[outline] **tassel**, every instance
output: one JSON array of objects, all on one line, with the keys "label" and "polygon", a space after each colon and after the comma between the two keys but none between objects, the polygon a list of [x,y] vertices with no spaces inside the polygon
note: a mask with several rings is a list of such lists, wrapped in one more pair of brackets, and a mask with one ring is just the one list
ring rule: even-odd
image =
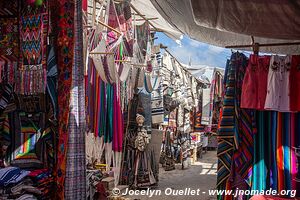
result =
[{"label": "tassel", "polygon": [[42,6],[43,2],[43,0],[36,0],[35,3],[36,6]]}]

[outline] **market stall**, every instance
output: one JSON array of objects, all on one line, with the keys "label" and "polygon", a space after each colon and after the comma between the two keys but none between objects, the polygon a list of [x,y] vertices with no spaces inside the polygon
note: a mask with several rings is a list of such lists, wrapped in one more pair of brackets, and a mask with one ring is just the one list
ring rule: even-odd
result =
[{"label": "market stall", "polygon": [[[233,52],[226,65],[224,80],[224,93],[222,101],[223,105],[220,114],[220,120],[218,132],[218,178],[217,185],[219,189],[240,190],[251,190],[265,191],[271,188],[275,190],[280,194],[282,190],[290,190],[299,191],[299,184],[297,176],[297,161],[296,157],[299,144],[299,132],[297,123],[298,115],[297,103],[298,85],[297,77],[300,37],[296,27],[299,22],[299,1],[288,2],[270,1],[251,1],[247,2],[233,1],[172,1],[172,3],[168,1],[152,0],[153,4],[168,22],[183,32],[200,41],[219,46],[233,49],[253,51],[250,57],[240,52]],[[231,195],[223,196],[219,195],[218,199],[234,199]],[[250,196],[240,194],[239,199],[246,199]],[[260,53],[274,53],[267,56]],[[293,21],[288,20],[292,15]],[[293,196],[290,194],[280,197]]]}]

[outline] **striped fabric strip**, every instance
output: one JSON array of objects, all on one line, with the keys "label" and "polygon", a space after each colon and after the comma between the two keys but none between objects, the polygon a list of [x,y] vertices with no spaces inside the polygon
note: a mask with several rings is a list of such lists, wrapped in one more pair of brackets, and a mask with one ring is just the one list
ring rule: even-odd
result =
[{"label": "striped fabric strip", "polygon": [[232,158],[233,150],[233,141],[235,129],[234,112],[234,90],[233,90],[235,82],[233,81],[235,77],[235,66],[228,62],[228,64],[226,67],[228,70],[228,74],[226,78],[227,81],[225,86],[226,90],[223,103],[223,115],[221,120],[220,125],[218,140],[218,167],[217,184],[218,188],[224,188],[227,180],[230,174]]},{"label": "striped fabric strip", "polygon": [[[57,164],[56,174],[57,176],[56,180],[57,186],[57,198],[63,200],[65,197],[65,187],[66,167],[68,146],[69,134],[69,130],[68,123],[69,125],[70,107],[70,101],[72,86],[72,71],[74,52],[74,23],[68,23],[69,21],[74,22],[75,5],[74,1],[68,0],[62,0],[58,2],[58,21],[59,27],[57,43],[58,51],[58,72],[59,70],[58,79],[58,106],[65,109],[59,110],[58,117],[58,141]],[[74,190],[77,188],[75,186]]]},{"label": "striped fabric strip", "polygon": [[268,142],[265,137],[266,131],[266,127],[265,118],[267,117],[265,112],[258,112],[257,115],[257,134],[254,135],[254,148],[253,169],[253,178],[252,182],[253,182],[252,186],[252,190],[263,190],[267,189],[266,185],[267,179],[266,181],[267,173],[267,167],[264,160],[265,160],[265,143]]},{"label": "striped fabric strip", "polygon": [[[291,166],[291,186],[292,190],[296,190],[296,187],[297,185],[295,181],[296,176],[297,172],[297,160],[294,149],[291,148],[291,158],[290,162]],[[296,129],[297,131],[296,124],[296,118],[297,114],[295,113],[291,113],[291,119],[290,123],[291,129],[291,137],[290,139],[291,147],[295,147],[296,145]]]},{"label": "striped fabric strip", "polygon": [[277,122],[278,116],[278,112],[272,111],[271,114],[271,170],[271,185],[272,189],[277,190],[278,181],[277,176],[278,172],[277,163],[277,153],[276,155],[277,147],[277,139],[276,141],[277,136],[277,132],[278,120]]},{"label": "striped fabric strip", "polygon": [[[300,133],[299,135],[300,131],[300,114],[298,113],[295,120],[296,120],[296,124],[295,122],[296,126],[295,139],[295,147],[300,147]],[[297,195],[300,195],[300,184],[298,181],[296,184]],[[299,167],[298,169],[297,177],[299,180],[300,176]],[[298,161],[297,159],[298,164],[300,164],[300,157],[297,157]]]},{"label": "striped fabric strip", "polygon": [[224,99],[223,104],[223,112],[220,124],[218,142],[219,140],[218,149],[218,156],[219,160],[218,169],[218,178],[217,182],[218,186],[225,184],[233,169],[246,181],[251,185],[253,144],[253,134],[255,131],[255,125],[254,121],[255,119],[254,112],[252,111],[240,109],[240,105],[241,87],[247,64],[247,58],[243,54],[237,53],[232,54],[230,62],[227,62],[227,73]]},{"label": "striped fabric strip", "polygon": [[283,155],[283,144],[281,134],[282,136],[282,129],[283,129],[282,125],[283,117],[283,113],[278,113],[278,117],[277,119],[278,121],[277,134],[276,138],[277,142],[277,158],[278,176],[278,191],[280,191],[284,189],[284,175],[283,168],[284,170]]},{"label": "striped fabric strip", "polygon": [[85,111],[84,88],[84,79],[83,56],[83,38],[82,31],[83,33],[82,12],[82,0],[75,0],[74,3],[74,23],[74,53],[72,69],[71,71],[72,75],[72,81],[70,93],[70,108],[69,113],[70,117],[68,125],[68,146],[66,168],[66,174],[64,186],[65,191],[64,195],[65,199],[76,199],[80,200],[86,199],[86,167],[85,163],[86,159],[85,148],[85,135],[86,131],[85,122]]},{"label": "striped fabric strip", "polygon": [[291,148],[290,139],[291,134],[290,119],[290,113],[284,113],[283,116],[284,116],[283,123],[283,136],[282,134],[283,142],[283,160],[284,166],[283,170],[284,180],[284,189],[289,190],[291,189],[291,167],[290,163],[291,159],[291,153],[290,146]]}]

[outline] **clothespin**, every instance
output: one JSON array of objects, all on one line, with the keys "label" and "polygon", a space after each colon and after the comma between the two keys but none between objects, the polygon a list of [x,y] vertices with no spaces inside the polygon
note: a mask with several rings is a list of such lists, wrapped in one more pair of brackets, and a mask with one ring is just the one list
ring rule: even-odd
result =
[{"label": "clothespin", "polygon": [[254,38],[255,37],[251,36],[252,41],[252,45],[253,53],[256,55],[260,54],[259,53],[259,46],[260,46],[258,42],[257,44],[254,40]]}]

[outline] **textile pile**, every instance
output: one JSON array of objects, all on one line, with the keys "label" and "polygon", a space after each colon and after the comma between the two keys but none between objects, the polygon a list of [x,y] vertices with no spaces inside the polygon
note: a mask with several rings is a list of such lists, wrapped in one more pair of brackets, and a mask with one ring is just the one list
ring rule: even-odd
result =
[{"label": "textile pile", "polygon": [[9,167],[0,169],[0,189],[1,199],[26,199],[30,197],[32,199],[53,199],[54,179],[50,172],[46,169],[29,171],[25,170],[21,170],[20,168],[14,167]]}]

